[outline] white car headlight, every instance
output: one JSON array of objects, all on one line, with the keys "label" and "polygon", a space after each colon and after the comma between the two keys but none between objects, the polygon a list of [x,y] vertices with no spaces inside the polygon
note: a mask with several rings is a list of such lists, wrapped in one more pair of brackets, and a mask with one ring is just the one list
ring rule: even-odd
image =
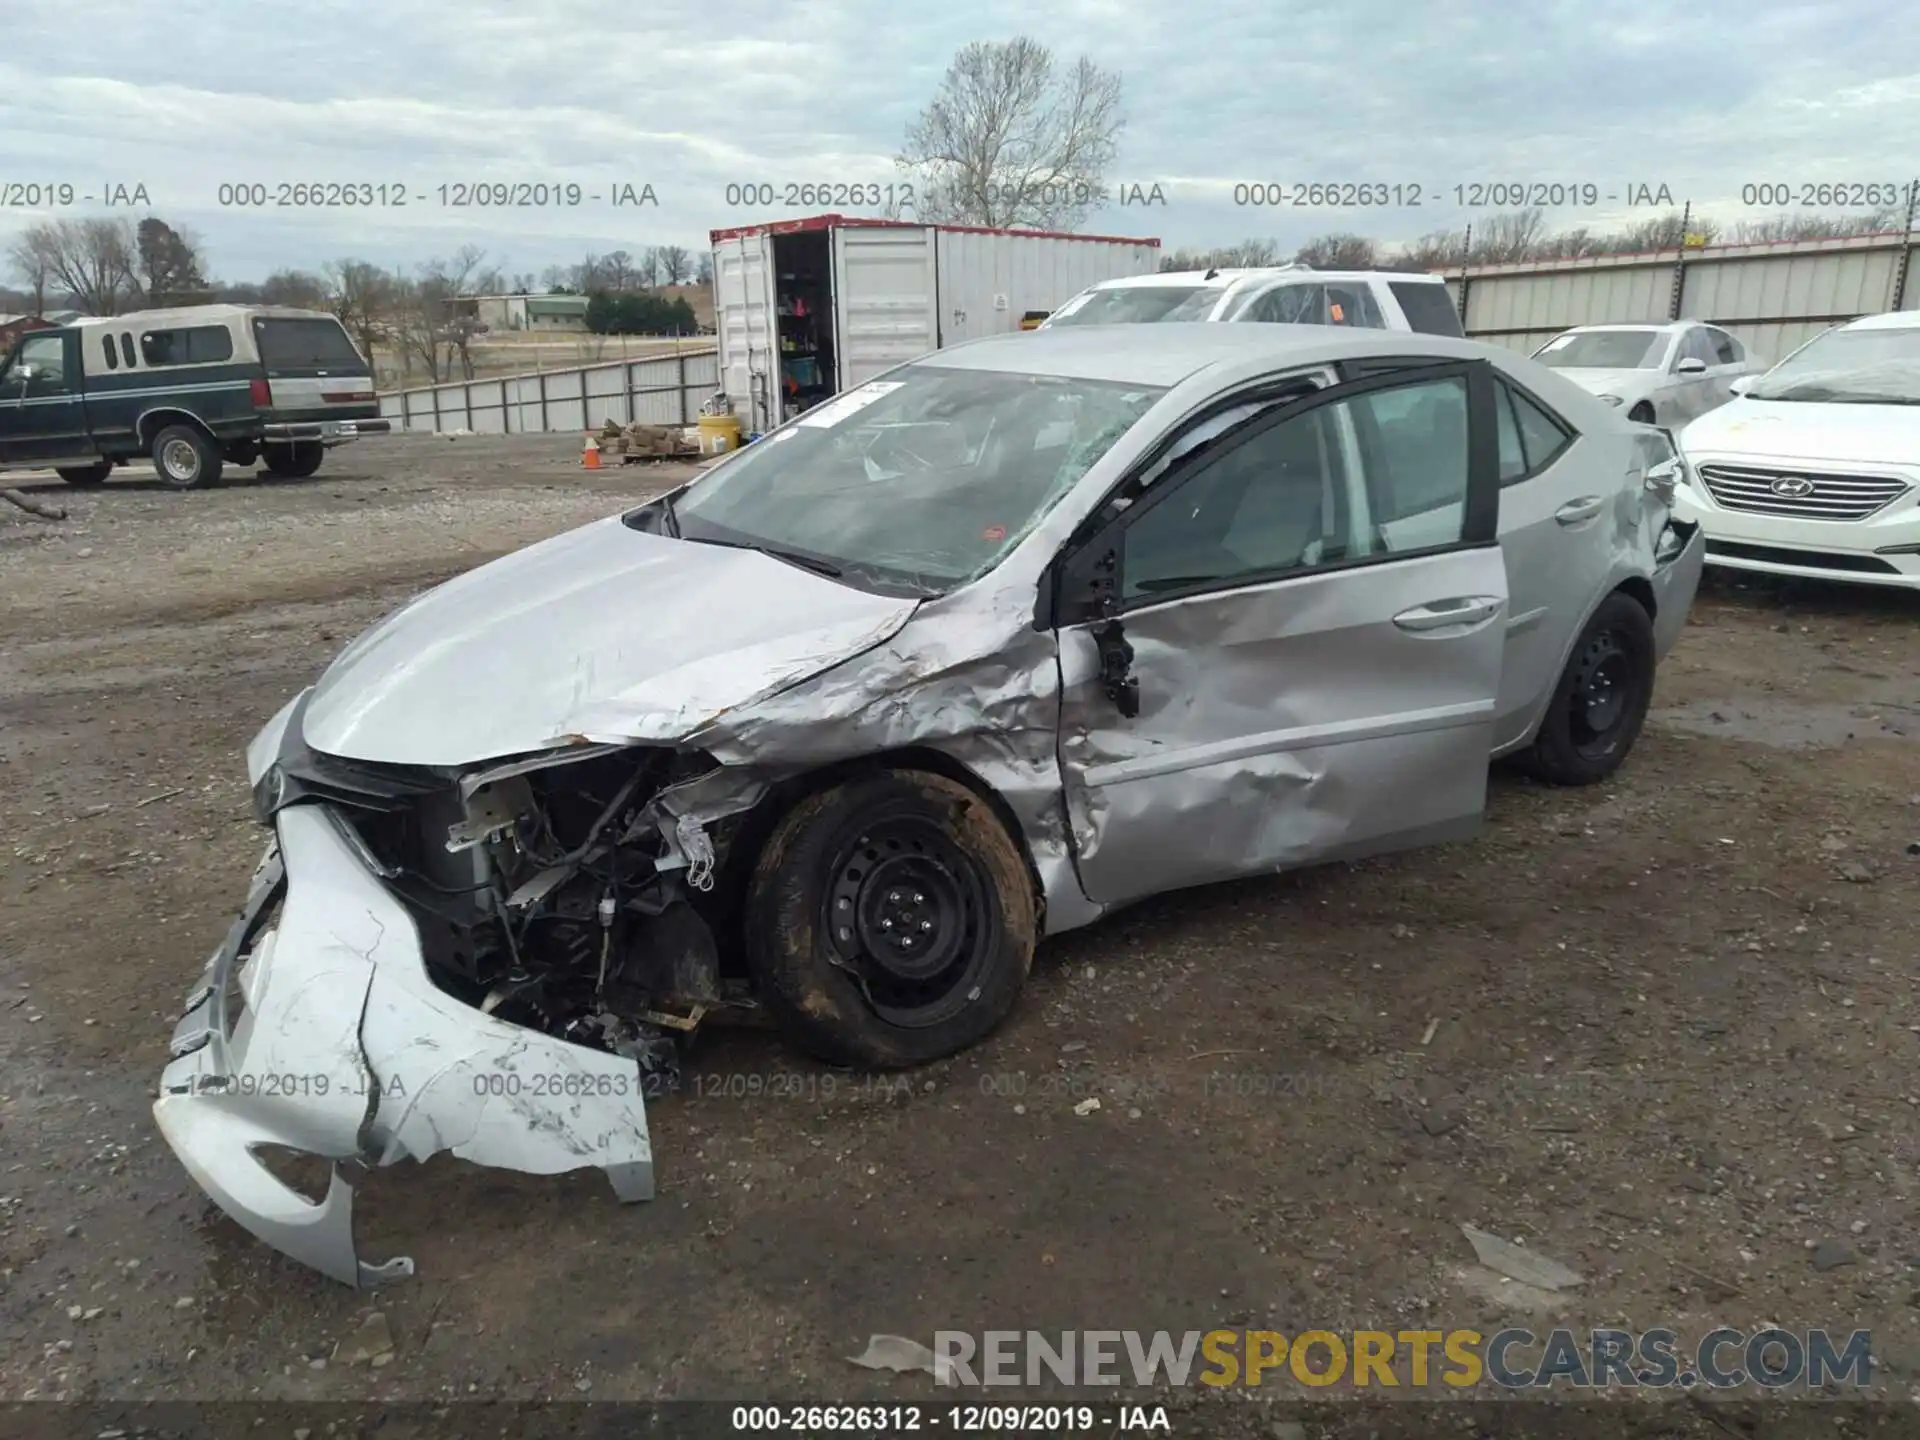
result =
[{"label": "white car headlight", "polygon": [[1596,397],[1610,405],[1618,407],[1624,403],[1621,396],[1610,394],[1601,394]]}]

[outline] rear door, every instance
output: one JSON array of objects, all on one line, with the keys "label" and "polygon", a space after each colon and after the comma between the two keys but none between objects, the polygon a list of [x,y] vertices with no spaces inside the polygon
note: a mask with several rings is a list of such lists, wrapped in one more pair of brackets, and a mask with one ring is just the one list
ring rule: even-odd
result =
[{"label": "rear door", "polygon": [[1622,480],[1615,476],[1610,487],[1596,478],[1590,458],[1580,452],[1574,428],[1522,387],[1503,375],[1496,386],[1501,545],[1505,557],[1510,600],[1505,657],[1495,733],[1496,747],[1506,748],[1527,737],[1538,711],[1540,696],[1551,693],[1579,627],[1610,576],[1613,552],[1602,531],[1613,522],[1611,504]]},{"label": "rear door", "polygon": [[1055,615],[1062,665],[1060,760],[1081,882],[1089,896],[1106,904],[1239,875],[1463,836],[1480,825],[1505,636],[1506,576],[1498,544],[1492,376],[1484,361],[1441,364],[1337,386],[1260,416],[1171,469],[1063,561]]},{"label": "rear door", "polygon": [[838,390],[845,391],[937,348],[935,232],[927,226],[840,227],[832,232]]},{"label": "rear door", "polygon": [[715,327],[722,389],[732,399],[737,414],[749,419],[749,429],[764,432],[778,423],[774,388],[777,382],[777,309],[772,236],[757,231],[718,239],[714,246]]},{"label": "rear door", "polygon": [[[328,315],[274,316],[252,316],[251,326],[261,365],[270,390],[273,420],[294,423],[377,419],[380,413],[371,366],[338,320]],[[170,363],[209,364],[221,358],[217,350],[192,351]],[[205,327],[210,333],[201,336],[199,329],[184,332],[196,346],[218,341],[217,327]],[[150,364],[165,363],[147,356]]]},{"label": "rear door", "polygon": [[23,338],[4,372],[0,372],[0,464],[30,464],[90,457],[95,451],[86,423],[79,349],[81,332],[69,328],[30,333]]}]

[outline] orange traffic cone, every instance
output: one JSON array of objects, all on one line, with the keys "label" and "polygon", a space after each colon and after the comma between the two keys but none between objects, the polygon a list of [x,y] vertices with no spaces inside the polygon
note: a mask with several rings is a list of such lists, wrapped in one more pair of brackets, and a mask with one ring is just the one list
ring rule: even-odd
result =
[{"label": "orange traffic cone", "polygon": [[596,437],[589,432],[585,437],[585,443],[582,455],[581,463],[584,468],[592,470],[600,468],[600,452]]}]

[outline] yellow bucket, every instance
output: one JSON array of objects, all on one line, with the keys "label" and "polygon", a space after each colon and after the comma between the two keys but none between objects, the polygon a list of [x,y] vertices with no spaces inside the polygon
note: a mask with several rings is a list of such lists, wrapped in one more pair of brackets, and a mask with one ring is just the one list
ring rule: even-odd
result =
[{"label": "yellow bucket", "polygon": [[737,416],[730,414],[700,416],[697,423],[699,449],[702,455],[719,455],[738,449],[742,445],[743,431],[741,422]]}]

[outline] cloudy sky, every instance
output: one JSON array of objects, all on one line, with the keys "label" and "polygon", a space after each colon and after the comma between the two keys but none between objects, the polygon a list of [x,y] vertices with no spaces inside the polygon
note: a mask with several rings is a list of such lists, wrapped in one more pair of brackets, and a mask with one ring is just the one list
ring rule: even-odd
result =
[{"label": "cloudy sky", "polygon": [[[1114,183],[1160,188],[1165,203],[1109,209],[1087,228],[1197,246],[1268,236],[1287,246],[1333,229],[1397,240],[1467,222],[1453,187],[1484,182],[1597,186],[1600,203],[1554,219],[1603,227],[1653,213],[1626,209],[1633,186],[1661,187],[1723,221],[1766,216],[1740,206],[1745,183],[1903,182],[1920,169],[1920,57],[1909,2],[1867,0],[1562,3],[1558,0],[1214,0],[1202,5],[1099,0],[921,6],[889,0],[461,0],[308,0],[270,7],[253,0],[14,0],[0,30],[0,187],[68,182],[83,196],[143,184],[154,212],[200,237],[216,277],[240,281],[349,256],[406,265],[474,243],[510,273],[656,243],[704,247],[709,229],[819,210],[729,206],[727,185],[898,181],[891,157],[961,44],[1028,33],[1068,58],[1083,54],[1123,75],[1126,124]],[[1234,204],[1235,183],[1308,181],[1419,186],[1421,206],[1339,212]],[[222,206],[221,185],[358,181],[405,190],[405,207],[355,211]],[[501,211],[442,205],[438,187],[476,183],[580,185],[581,204]],[[0,208],[0,244],[46,212]],[[621,186],[652,186],[657,206],[614,206]],[[82,201],[65,214],[107,213]]]}]

